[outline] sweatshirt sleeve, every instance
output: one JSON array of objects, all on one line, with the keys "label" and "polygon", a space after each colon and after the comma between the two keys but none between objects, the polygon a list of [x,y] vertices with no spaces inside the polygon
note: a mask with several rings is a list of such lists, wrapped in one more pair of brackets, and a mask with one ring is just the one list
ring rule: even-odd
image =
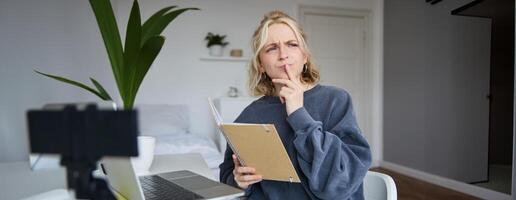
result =
[{"label": "sweatshirt sleeve", "polygon": [[[220,170],[219,177],[220,182],[223,183],[230,185],[234,187],[239,188],[238,185],[234,179],[233,168],[234,170],[234,164],[232,158],[233,151],[231,149],[229,145],[227,145],[225,153],[224,160],[219,166]],[[254,184],[251,184],[245,191],[245,196],[249,195],[252,191]]]},{"label": "sweatshirt sleeve", "polygon": [[371,162],[371,154],[369,146],[367,142],[362,135],[355,118],[351,100],[346,92],[342,92],[344,93],[331,104],[331,112],[326,126],[328,131],[323,131],[322,127],[322,122],[314,120],[304,107],[300,108],[287,117],[287,120],[295,132],[294,145],[297,151],[298,162],[303,173],[308,179],[308,185],[310,189],[318,198],[325,199],[348,199],[361,185]]},{"label": "sweatshirt sleeve", "polygon": [[227,145],[224,157],[224,161],[219,166],[220,170],[220,174],[219,178],[220,182],[237,187],[238,187],[236,182],[234,180],[234,176],[232,172],[234,168],[234,164],[232,158],[233,151],[231,149],[229,145]]}]

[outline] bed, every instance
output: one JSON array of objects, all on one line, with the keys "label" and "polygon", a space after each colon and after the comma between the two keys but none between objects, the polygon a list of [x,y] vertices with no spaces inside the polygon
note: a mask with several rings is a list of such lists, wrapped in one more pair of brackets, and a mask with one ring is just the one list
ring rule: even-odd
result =
[{"label": "bed", "polygon": [[155,155],[172,154],[195,153],[201,154],[210,169],[212,170],[214,176],[218,181],[219,173],[218,165],[223,161],[223,155],[217,148],[216,143],[205,134],[191,132],[190,127],[189,108],[185,105],[172,105],[142,104],[136,106],[139,115],[140,135],[151,136],[156,138]]}]

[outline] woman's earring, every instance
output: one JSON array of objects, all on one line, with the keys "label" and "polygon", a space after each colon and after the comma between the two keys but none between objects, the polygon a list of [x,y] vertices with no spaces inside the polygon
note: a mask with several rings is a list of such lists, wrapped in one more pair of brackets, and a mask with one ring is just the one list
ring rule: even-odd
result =
[{"label": "woman's earring", "polygon": [[268,79],[267,78],[267,76],[265,72],[264,71],[261,75],[261,79],[264,80]]},{"label": "woman's earring", "polygon": [[303,73],[307,73],[307,68],[308,68],[306,64],[304,64],[303,69]]}]

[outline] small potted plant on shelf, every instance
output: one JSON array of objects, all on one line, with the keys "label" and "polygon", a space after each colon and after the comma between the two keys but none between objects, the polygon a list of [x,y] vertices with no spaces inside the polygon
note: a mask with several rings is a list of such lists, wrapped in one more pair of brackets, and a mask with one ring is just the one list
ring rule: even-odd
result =
[{"label": "small potted plant on shelf", "polygon": [[223,52],[223,48],[229,43],[224,41],[226,35],[212,34],[214,33],[209,32],[205,38],[205,39],[207,42],[207,47],[209,48],[209,52],[211,56],[222,56]]}]

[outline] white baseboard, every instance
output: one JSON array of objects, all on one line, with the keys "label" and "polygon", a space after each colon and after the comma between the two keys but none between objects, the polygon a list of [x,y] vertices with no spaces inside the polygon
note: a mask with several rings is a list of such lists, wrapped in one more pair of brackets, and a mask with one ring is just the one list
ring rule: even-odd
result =
[{"label": "white baseboard", "polygon": [[473,196],[483,199],[498,200],[511,200],[511,196],[504,193],[494,191],[480,187],[458,181],[431,174],[421,171],[389,162],[385,161],[380,161],[380,167],[391,170],[405,175],[411,177],[434,184],[464,193]]}]

